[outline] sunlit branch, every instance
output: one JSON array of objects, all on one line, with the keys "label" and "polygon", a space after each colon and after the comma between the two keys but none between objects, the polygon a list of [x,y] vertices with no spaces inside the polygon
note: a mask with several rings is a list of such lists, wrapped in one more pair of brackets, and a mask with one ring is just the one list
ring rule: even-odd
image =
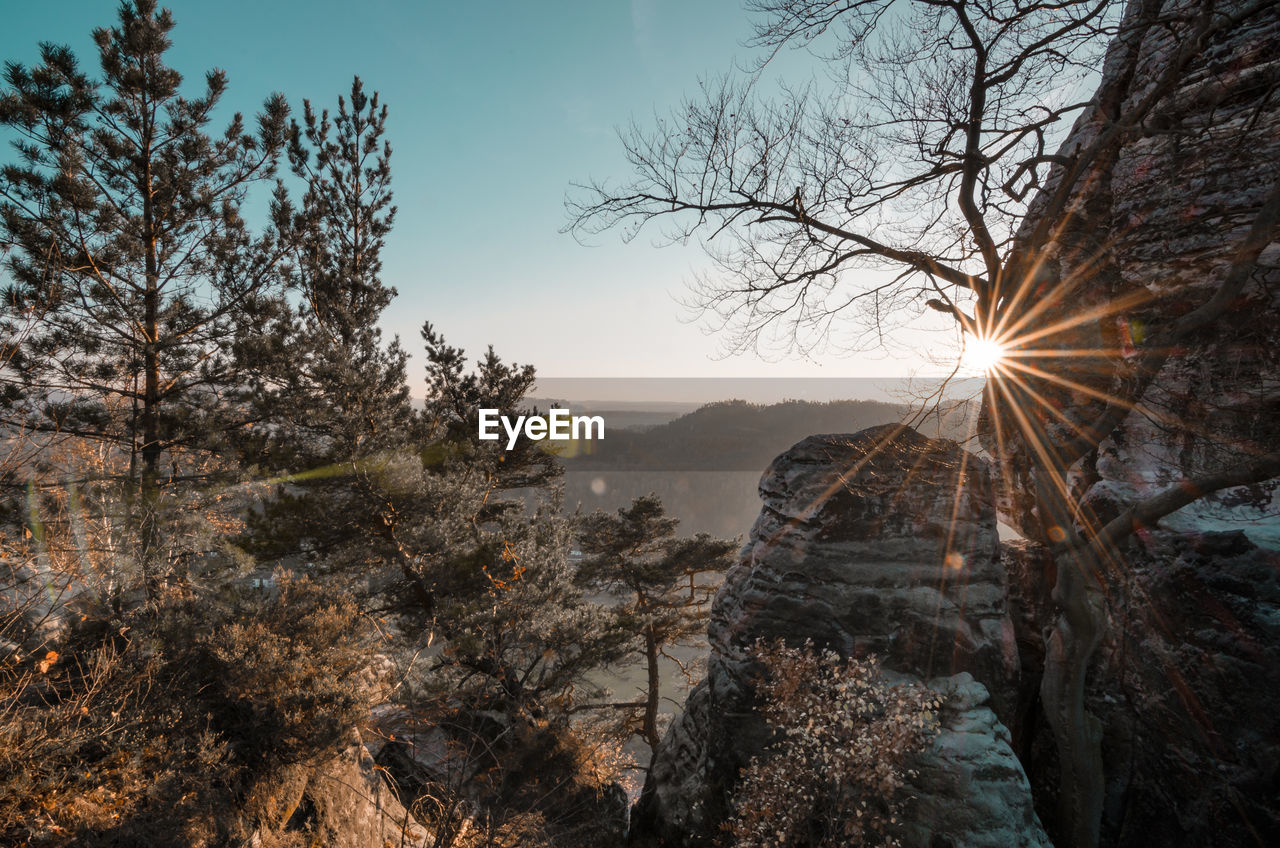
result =
[{"label": "sunlit branch", "polygon": [[1153,527],[1159,519],[1219,490],[1262,482],[1280,475],[1280,452],[1273,452],[1227,470],[1184,479],[1159,493],[1134,504],[1102,528],[1090,544],[1099,549],[1113,548],[1126,538],[1141,529]]}]

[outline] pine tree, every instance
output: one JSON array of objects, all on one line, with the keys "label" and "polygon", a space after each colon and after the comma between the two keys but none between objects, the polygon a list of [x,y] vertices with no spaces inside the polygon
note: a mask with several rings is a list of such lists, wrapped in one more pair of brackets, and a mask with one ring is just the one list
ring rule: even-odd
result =
[{"label": "pine tree", "polygon": [[[463,463],[485,475],[486,483],[498,492],[520,489],[539,489],[559,479],[564,468],[546,447],[547,443],[530,440],[522,434],[509,451],[504,440],[482,443],[478,438],[479,409],[498,409],[503,414],[538,414],[537,408],[530,408],[525,397],[535,384],[534,366],[503,362],[490,345],[474,371],[466,371],[467,360],[464,349],[451,347],[428,321],[422,329],[427,361],[427,394],[423,417],[428,430],[439,448],[436,459],[443,463]],[[510,503],[497,499],[493,507],[499,508]]]},{"label": "pine tree", "polygon": [[351,547],[367,548],[369,537],[383,532],[382,503],[371,491],[369,477],[392,451],[407,449],[416,429],[406,377],[407,355],[396,339],[384,344],[377,319],[398,293],[381,280],[381,253],[395,217],[391,188],[390,145],[385,138],[387,107],[364,93],[360,78],[353,79],[349,101],[339,96],[337,114],[319,113],[305,100],[303,124],[292,123],[288,153],[292,171],[306,187],[297,207],[285,202],[280,218],[286,220],[291,262],[290,283],[300,296],[291,321],[258,347],[242,350],[243,358],[275,364],[257,399],[271,424],[256,441],[242,443],[247,463],[289,476],[259,524],[259,550],[282,555],[296,553],[300,543],[309,557],[349,556]]},{"label": "pine tree", "polygon": [[18,159],[0,174],[0,220],[11,251],[7,269],[12,281],[5,292],[3,335],[17,338],[3,373],[6,424],[105,442],[128,456],[128,491],[140,493],[138,556],[152,597],[165,579],[157,512],[163,490],[175,488],[187,449],[217,451],[244,422],[237,399],[244,377],[235,370],[231,350],[236,342],[257,333],[266,319],[281,246],[273,235],[253,238],[240,212],[249,189],[272,176],[286,139],[287,104],[279,94],[269,97],[252,133],[238,113],[219,137],[206,132],[227,85],[223,71],[209,71],[203,95],[192,99],[181,94],[182,74],[164,63],[174,19],[151,0],[123,3],[117,27],[95,29],[102,78],[90,79],[68,48],[45,44],[39,66],[6,65],[0,124],[15,134]]},{"label": "pine tree", "polygon": [[[298,314],[299,327],[290,344],[293,375],[301,373],[308,400],[306,415],[293,418],[297,426],[315,431],[320,438],[303,446],[318,460],[370,454],[403,441],[411,414],[405,368],[407,357],[396,338],[384,347],[377,321],[398,292],[381,281],[381,253],[396,216],[390,186],[390,143],[384,138],[387,110],[377,95],[366,96],[358,76],[351,86],[350,108],[341,96],[333,120],[325,109],[318,118],[309,101],[304,101],[304,124],[292,124],[289,157],[293,173],[308,184],[294,228],[298,288],[303,295]],[[298,351],[305,351],[305,365],[298,369]]]},{"label": "pine tree", "polygon": [[581,584],[599,586],[625,599],[620,610],[624,628],[636,635],[633,650],[643,656],[648,680],[639,720],[641,738],[654,750],[659,742],[658,715],[660,700],[659,658],[670,645],[681,643],[705,630],[710,588],[697,584],[697,574],[726,570],[739,543],[735,540],[715,539],[704,533],[684,539],[674,537],[679,520],[668,516],[659,498],[653,495],[635,498],[630,506],[611,514],[599,510],[584,519],[580,534],[581,549],[589,557],[582,563],[577,577]]}]

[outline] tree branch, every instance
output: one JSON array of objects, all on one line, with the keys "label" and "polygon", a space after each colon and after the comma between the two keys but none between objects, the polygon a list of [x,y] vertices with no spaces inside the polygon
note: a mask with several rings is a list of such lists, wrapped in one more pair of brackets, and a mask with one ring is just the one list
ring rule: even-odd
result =
[{"label": "tree branch", "polygon": [[1274,452],[1228,470],[1192,478],[1185,478],[1167,489],[1135,504],[1104,526],[1089,543],[1100,551],[1113,547],[1140,529],[1153,526],[1158,520],[1216,491],[1265,481],[1280,476],[1280,452]]}]

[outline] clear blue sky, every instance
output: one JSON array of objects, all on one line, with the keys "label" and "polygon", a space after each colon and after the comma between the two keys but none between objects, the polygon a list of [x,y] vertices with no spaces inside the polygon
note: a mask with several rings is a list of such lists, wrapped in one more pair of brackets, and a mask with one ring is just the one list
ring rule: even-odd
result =
[{"label": "clear blue sky", "polygon": [[[705,76],[727,71],[736,57],[744,58],[751,25],[740,0],[546,0],[542,2],[352,2],[258,0],[171,0],[176,24],[171,64],[198,86],[206,69],[221,66],[230,76],[226,104],[249,115],[270,91],[282,91],[297,110],[305,97],[318,106],[334,104],[356,73],[387,102],[398,218],[385,255],[385,279],[400,291],[383,324],[417,354],[419,326],[429,319],[453,342],[478,355],[490,341],[508,360],[533,363],[543,375],[567,377],[839,377],[904,375],[924,364],[912,358],[828,358],[820,362],[717,358],[718,340],[699,329],[676,301],[694,270],[706,264],[699,248],[655,248],[646,236],[627,246],[608,233],[586,248],[559,231],[565,223],[563,198],[571,182],[593,177],[625,178],[629,175],[614,128],[676,105]],[[90,30],[116,22],[115,0],[7,1],[0,30],[0,58],[34,63],[39,40],[70,44],[88,70],[97,68]],[[411,373],[418,383],[422,358],[416,354]],[[786,62],[803,71],[804,56]]]}]

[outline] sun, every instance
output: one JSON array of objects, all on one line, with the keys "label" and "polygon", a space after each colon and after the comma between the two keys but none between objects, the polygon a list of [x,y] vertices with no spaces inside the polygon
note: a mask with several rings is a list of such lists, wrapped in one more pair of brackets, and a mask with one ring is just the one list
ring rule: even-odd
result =
[{"label": "sun", "polygon": [[1005,358],[1007,351],[1004,345],[996,339],[987,337],[969,337],[966,341],[962,357],[963,364],[970,370],[977,372],[988,373],[999,366]]}]

